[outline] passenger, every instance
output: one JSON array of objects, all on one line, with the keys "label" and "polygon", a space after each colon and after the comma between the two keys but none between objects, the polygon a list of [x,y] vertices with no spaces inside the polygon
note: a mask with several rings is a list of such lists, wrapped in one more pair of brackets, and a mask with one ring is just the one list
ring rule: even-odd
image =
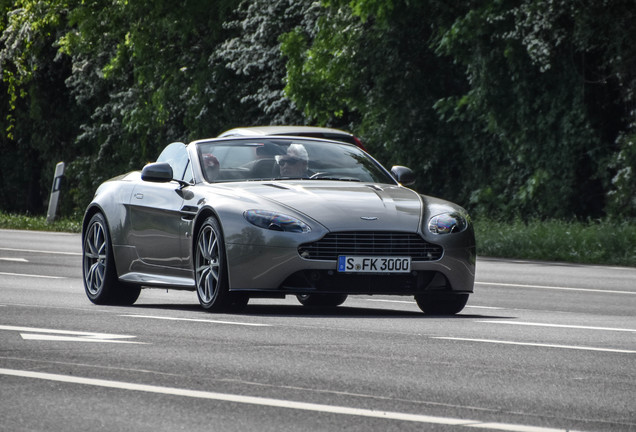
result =
[{"label": "passenger", "polygon": [[206,178],[209,182],[213,182],[218,178],[220,170],[220,164],[218,159],[212,154],[206,153],[208,154],[203,154],[203,159]]},{"label": "passenger", "polygon": [[308,177],[308,154],[306,148],[301,144],[294,143],[290,144],[285,155],[280,155],[276,156],[276,160],[280,167],[280,173],[281,177],[300,178]]}]

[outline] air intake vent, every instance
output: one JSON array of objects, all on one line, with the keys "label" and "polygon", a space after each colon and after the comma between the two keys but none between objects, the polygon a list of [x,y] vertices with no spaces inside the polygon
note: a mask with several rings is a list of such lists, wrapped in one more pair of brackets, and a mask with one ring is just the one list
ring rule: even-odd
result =
[{"label": "air intake vent", "polygon": [[338,255],[361,256],[410,256],[413,261],[432,261],[439,260],[443,254],[443,250],[441,246],[429,243],[422,239],[419,235],[411,233],[387,232],[340,232],[338,233],[331,233],[316,242],[302,245],[298,248],[299,253],[304,259],[321,260],[337,260]]}]

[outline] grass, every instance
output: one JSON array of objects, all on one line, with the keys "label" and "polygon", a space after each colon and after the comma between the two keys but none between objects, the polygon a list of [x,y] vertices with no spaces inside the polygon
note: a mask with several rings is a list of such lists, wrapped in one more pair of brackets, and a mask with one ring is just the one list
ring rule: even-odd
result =
[{"label": "grass", "polygon": [[569,222],[555,220],[522,222],[524,221],[502,222],[494,220],[480,220],[475,223],[478,256],[482,256],[576,263],[627,266],[636,267],[636,223],[629,221],[618,223],[609,221]]},{"label": "grass", "polygon": [[49,224],[46,220],[46,216],[33,216],[10,214],[5,213],[0,211],[0,229],[32,230],[43,231],[69,232],[73,233],[77,233],[81,232],[81,218],[61,218]]},{"label": "grass", "polygon": [[[494,220],[476,219],[475,228],[478,255],[482,256],[517,259],[636,267],[636,221],[628,221],[616,223],[610,221],[568,222],[555,220],[543,221],[536,220],[528,222],[518,221],[506,222]],[[79,233],[81,229],[81,217],[61,219],[49,224],[44,216],[28,216],[7,214],[0,211],[0,228],[30,230],[55,231]]]}]

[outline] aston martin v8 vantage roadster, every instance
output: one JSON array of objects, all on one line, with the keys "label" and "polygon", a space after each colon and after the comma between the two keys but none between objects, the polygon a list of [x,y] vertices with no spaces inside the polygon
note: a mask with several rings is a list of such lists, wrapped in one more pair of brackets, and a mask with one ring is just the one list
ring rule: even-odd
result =
[{"label": "aston martin v8 vantage roadster", "polygon": [[474,286],[475,258],[474,230],[467,212],[456,204],[420,194],[404,186],[413,183],[414,173],[404,166],[394,166],[389,172],[356,145],[321,139],[286,136],[253,137],[208,139],[167,145],[157,160],[136,171],[111,179],[99,186],[83,220],[83,279],[88,299],[97,304],[134,304],[142,288],[156,287],[196,291],[200,305],[210,311],[237,311],[255,297],[280,298],[294,294],[303,305],[330,307],[341,305],[349,295],[412,295],[422,311],[428,314],[455,314],[463,309]]}]

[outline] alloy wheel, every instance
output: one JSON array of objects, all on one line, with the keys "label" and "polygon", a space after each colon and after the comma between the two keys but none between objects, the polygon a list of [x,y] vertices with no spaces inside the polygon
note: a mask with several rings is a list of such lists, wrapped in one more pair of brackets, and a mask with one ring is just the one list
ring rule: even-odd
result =
[{"label": "alloy wheel", "polygon": [[104,228],[100,222],[96,220],[89,226],[84,243],[84,275],[86,288],[91,295],[96,296],[99,294],[103,287],[106,269],[107,249],[107,239]]},{"label": "alloy wheel", "polygon": [[196,263],[196,278],[198,294],[202,302],[206,304],[212,303],[218,294],[221,265],[220,261],[219,240],[217,234],[210,225],[205,225],[199,236],[197,244]]}]

